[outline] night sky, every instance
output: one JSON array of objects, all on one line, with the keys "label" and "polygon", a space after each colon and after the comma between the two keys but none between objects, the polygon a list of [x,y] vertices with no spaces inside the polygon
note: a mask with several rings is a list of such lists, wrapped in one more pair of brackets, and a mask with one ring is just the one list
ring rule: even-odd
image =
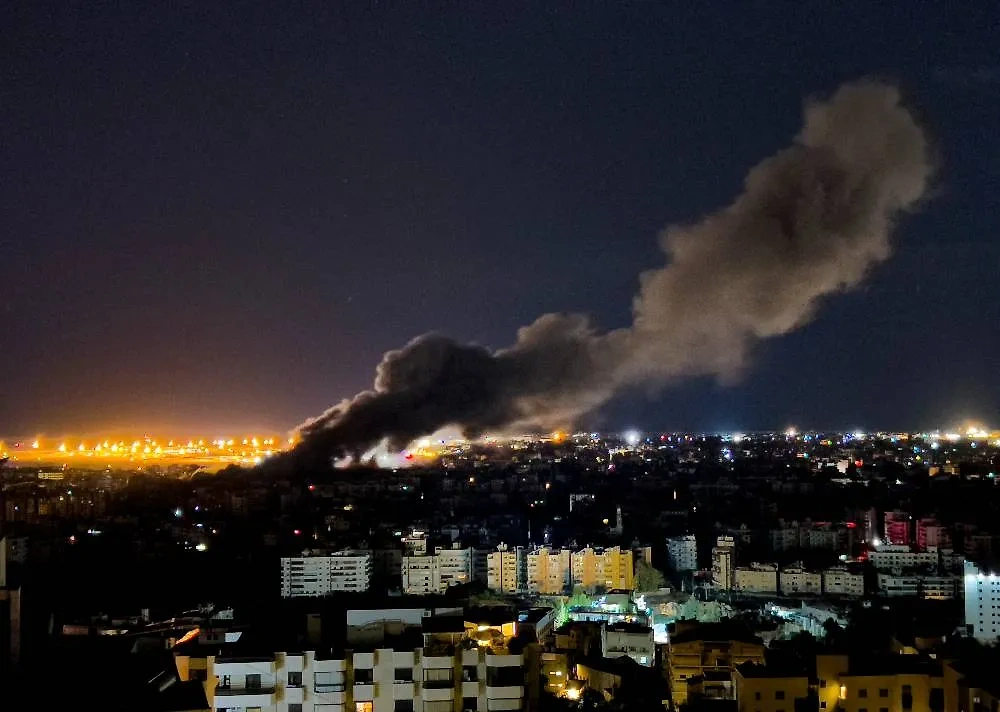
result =
[{"label": "night sky", "polygon": [[691,222],[737,195],[747,168],[787,144],[801,125],[802,100],[868,74],[895,81],[934,139],[940,164],[932,200],[896,230],[897,253],[859,291],[831,298],[809,326],[759,346],[752,371],[735,387],[698,379],[658,392],[624,393],[593,420],[594,426],[717,430],[798,427],[922,428],[972,417],[1000,427],[1000,49],[1000,4],[990,0],[959,3],[689,3],[349,2],[275,3],[111,3],[30,1],[9,5],[0,29],[0,433],[89,433],[111,429],[227,434],[263,426],[284,430],[370,384],[381,353],[431,329],[498,348],[513,342],[517,327],[548,311],[586,311],[606,328],[625,325],[640,271],[663,263],[656,236],[670,222]]}]

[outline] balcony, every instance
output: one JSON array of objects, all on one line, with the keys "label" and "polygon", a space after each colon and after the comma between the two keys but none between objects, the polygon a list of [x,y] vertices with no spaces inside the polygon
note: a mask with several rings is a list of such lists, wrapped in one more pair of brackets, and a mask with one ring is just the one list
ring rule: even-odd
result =
[{"label": "balcony", "polygon": [[355,683],[353,690],[353,696],[356,701],[374,701],[374,685],[370,683],[362,684]]},{"label": "balcony", "polygon": [[486,697],[489,699],[519,699],[523,697],[524,693],[524,686],[486,686]]},{"label": "balcony", "polygon": [[424,701],[440,701],[453,700],[455,692],[453,687],[443,688],[438,688],[428,687],[425,682],[421,695]]},{"label": "balcony", "polygon": [[273,694],[275,689],[273,686],[247,687],[220,686],[215,689],[216,696],[238,696],[269,695]]},{"label": "balcony", "polygon": [[393,683],[393,695],[394,699],[399,700],[413,699],[415,696],[415,683],[411,681],[397,681]]}]

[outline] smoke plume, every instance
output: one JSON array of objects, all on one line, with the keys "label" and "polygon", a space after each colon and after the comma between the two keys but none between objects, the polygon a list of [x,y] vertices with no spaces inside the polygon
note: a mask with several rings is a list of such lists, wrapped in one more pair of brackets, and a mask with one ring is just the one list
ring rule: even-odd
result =
[{"label": "smoke plume", "polygon": [[582,314],[546,314],[520,330],[513,346],[496,352],[435,334],[424,335],[385,355],[377,369],[374,386],[300,426],[301,442],[291,455],[320,465],[335,457],[358,456],[384,439],[397,449],[444,426],[459,426],[468,436],[509,427],[563,427],[605,403],[618,389],[638,385],[661,385],[682,377],[711,375],[728,382],[746,368],[750,350],[758,340],[784,334],[809,322],[826,296],[857,287],[873,267],[891,256],[890,230],[899,215],[914,207],[925,193],[932,173],[926,137],[892,85],[866,81],[841,86],[828,100],[806,103],[803,128],[791,145],[750,169],[741,194],[729,205],[693,224],[669,227],[660,238],[667,264],[641,274],[631,327],[601,332]]}]

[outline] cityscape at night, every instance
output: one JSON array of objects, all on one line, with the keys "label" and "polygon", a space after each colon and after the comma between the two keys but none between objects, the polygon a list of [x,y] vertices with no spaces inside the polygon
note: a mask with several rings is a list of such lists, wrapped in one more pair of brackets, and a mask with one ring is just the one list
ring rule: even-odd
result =
[{"label": "cityscape at night", "polygon": [[0,709],[173,712],[1000,712],[1000,213],[995,209],[1000,147],[1000,3],[949,3],[514,3],[359,2],[122,4],[14,0],[0,26],[0,265]]}]

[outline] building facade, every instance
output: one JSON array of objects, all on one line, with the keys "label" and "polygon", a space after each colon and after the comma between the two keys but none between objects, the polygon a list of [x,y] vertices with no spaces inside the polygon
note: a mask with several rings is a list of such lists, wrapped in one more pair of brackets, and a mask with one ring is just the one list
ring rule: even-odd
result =
[{"label": "building facade", "polygon": [[490,590],[513,593],[525,590],[527,578],[527,564],[526,551],[524,547],[509,548],[506,544],[500,544],[495,552],[490,552],[487,557],[487,585]]},{"label": "building facade", "polygon": [[302,557],[282,557],[281,562],[281,596],[285,598],[327,596],[337,592],[363,592],[369,588],[372,571],[372,558],[370,553],[345,551],[323,554],[311,554],[307,551]]},{"label": "building facade", "polygon": [[572,577],[572,568],[571,553],[569,549],[555,550],[546,547],[542,547],[527,554],[527,591],[534,593],[556,595],[566,592],[570,588]]},{"label": "building facade", "polygon": [[839,566],[823,570],[822,576],[823,594],[848,597],[862,597],[864,593],[864,574],[850,572],[846,566]]},{"label": "building facade", "polygon": [[631,590],[634,585],[634,569],[633,554],[631,550],[623,550],[617,546],[605,549],[584,548],[571,554],[572,584],[582,586],[587,589],[602,587],[606,590]]},{"label": "building facade", "polygon": [[784,595],[822,594],[822,577],[820,573],[807,571],[800,565],[794,565],[782,569],[779,575],[780,592]]},{"label": "building facade", "polygon": [[733,581],[735,558],[735,539],[729,535],[717,537],[716,545],[712,551],[712,582],[714,587],[720,590],[730,590],[733,585]]},{"label": "building facade", "polygon": [[778,589],[778,565],[767,563],[754,563],[747,567],[735,567],[734,574],[733,590],[748,593],[776,593]]},{"label": "building facade", "polygon": [[697,542],[694,534],[687,535],[667,538],[667,552],[670,569],[676,572],[698,571]]}]

